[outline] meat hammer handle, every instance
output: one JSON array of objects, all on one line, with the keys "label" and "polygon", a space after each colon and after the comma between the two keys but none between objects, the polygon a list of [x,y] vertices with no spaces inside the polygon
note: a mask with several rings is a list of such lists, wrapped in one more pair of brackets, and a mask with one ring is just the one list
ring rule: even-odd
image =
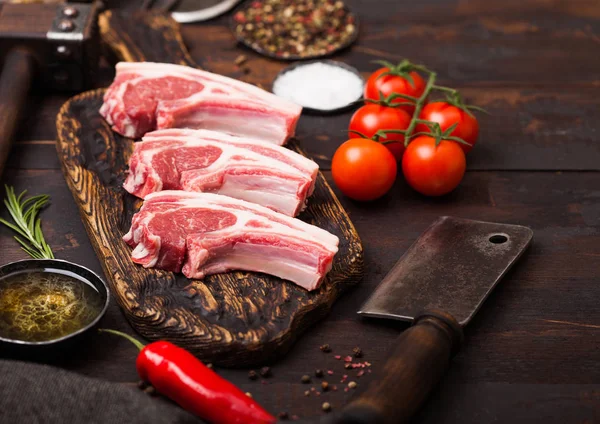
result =
[{"label": "meat hammer handle", "polygon": [[34,58],[27,50],[20,48],[14,48],[6,55],[3,68],[0,75],[0,176],[1,176],[8,157],[19,119],[21,117],[28,93],[31,86],[34,72]]},{"label": "meat hammer handle", "polygon": [[453,353],[457,351],[462,341],[462,329],[451,315],[438,311],[422,314],[415,319],[414,325],[402,333],[391,356],[375,379],[362,394],[330,421],[333,424],[407,423],[419,409],[447,371]]}]

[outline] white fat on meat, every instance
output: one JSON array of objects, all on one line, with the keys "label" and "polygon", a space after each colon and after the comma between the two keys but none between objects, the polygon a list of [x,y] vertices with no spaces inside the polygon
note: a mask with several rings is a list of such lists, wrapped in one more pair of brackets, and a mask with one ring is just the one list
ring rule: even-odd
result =
[{"label": "white fat on meat", "polygon": [[116,65],[116,78],[105,94],[100,112],[117,133],[137,139],[150,130],[165,128],[199,128],[221,131],[242,136],[257,137],[269,142],[281,145],[293,136],[302,108],[291,102],[250,84],[220,75],[185,66],[150,62],[121,62]]},{"label": "white fat on meat", "polygon": [[165,191],[148,195],[140,211],[132,218],[132,227],[123,239],[134,248],[132,255],[133,261],[146,267],[154,267],[176,272],[182,272],[189,278],[202,278],[207,275],[235,270],[262,272],[293,282],[308,290],[314,290],[320,285],[332,266],[334,257],[338,250],[339,239],[334,235],[322,229],[255,204],[225,196],[206,193],[194,193],[179,191]]},{"label": "white fat on meat", "polygon": [[179,190],[218,193],[259,204],[294,217],[305,207],[307,199],[313,192],[318,172],[318,165],[304,156],[283,147],[252,138],[238,137],[206,130],[170,129],[148,133],[142,141],[134,144],[134,151],[129,161],[129,173],[124,184],[126,191],[143,199],[151,193],[163,190]]}]

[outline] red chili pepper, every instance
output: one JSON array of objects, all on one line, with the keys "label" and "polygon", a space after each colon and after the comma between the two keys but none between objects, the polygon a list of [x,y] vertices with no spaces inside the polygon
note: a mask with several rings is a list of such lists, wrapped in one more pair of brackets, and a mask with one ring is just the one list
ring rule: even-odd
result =
[{"label": "red chili pepper", "polygon": [[145,346],[134,338],[126,334],[113,330],[99,330],[127,338],[141,350],[136,361],[137,370],[141,379],[150,383],[160,393],[174,401],[186,410],[214,424],[271,424],[277,420],[266,411],[255,401],[246,395],[242,391],[207,367],[187,350],[180,348],[169,342],[163,341],[154,342]]}]

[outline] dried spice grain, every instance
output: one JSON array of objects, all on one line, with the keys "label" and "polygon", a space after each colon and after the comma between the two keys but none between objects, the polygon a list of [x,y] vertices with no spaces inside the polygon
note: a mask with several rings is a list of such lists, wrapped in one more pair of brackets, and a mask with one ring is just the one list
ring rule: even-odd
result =
[{"label": "dried spice grain", "polygon": [[234,30],[237,37],[256,50],[261,51],[269,55],[286,59],[291,58],[305,58],[326,55],[350,43],[356,35],[356,19],[341,0],[258,0],[250,2],[235,13],[233,17]]}]

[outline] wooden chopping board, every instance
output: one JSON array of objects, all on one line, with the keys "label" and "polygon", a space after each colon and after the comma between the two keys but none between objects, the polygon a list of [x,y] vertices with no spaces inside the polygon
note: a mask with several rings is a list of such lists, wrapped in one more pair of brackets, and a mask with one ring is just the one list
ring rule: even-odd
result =
[{"label": "wooden chopping board", "polygon": [[[133,148],[133,141],[114,133],[99,114],[104,88],[81,94],[71,99],[62,107],[57,118],[57,149],[66,181],[73,195],[91,242],[101,262],[112,292],[133,327],[149,340],[168,340],[188,349],[202,359],[223,366],[249,366],[269,361],[286,352],[304,330],[328,313],[331,306],[343,291],[361,280],[363,269],[362,245],[353,225],[323,176],[319,173],[315,191],[300,219],[328,230],[340,238],[340,248],[331,271],[319,290],[310,293],[292,283],[264,274],[244,272],[234,272],[210,276],[201,281],[188,279],[180,274],[144,268],[134,264],[130,258],[131,250],[122,240],[122,235],[130,228],[132,215],[141,207],[141,201],[123,190],[122,185]],[[121,15],[110,11],[101,16],[100,26],[104,41],[120,60],[169,62],[195,66],[184,46],[176,23],[165,16],[149,13]],[[288,147],[303,154],[300,148],[293,140]]]}]

